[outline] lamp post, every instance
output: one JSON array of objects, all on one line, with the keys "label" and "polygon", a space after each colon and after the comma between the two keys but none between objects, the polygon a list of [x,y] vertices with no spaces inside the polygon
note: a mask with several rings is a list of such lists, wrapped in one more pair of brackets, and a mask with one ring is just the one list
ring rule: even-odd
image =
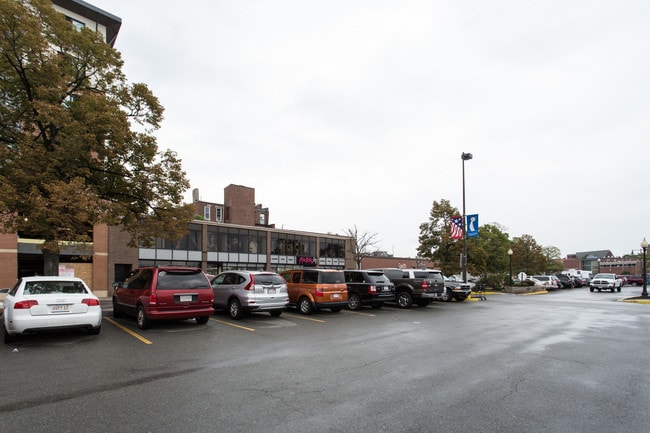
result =
[{"label": "lamp post", "polygon": [[464,168],[466,160],[470,160],[474,157],[471,153],[467,153],[463,152],[461,155],[462,163],[462,193],[463,209],[462,224],[463,246],[462,268],[462,272],[463,282],[467,284],[467,244],[466,219],[465,196],[465,170]]},{"label": "lamp post", "polygon": [[647,286],[647,271],[646,254],[646,250],[648,246],[648,243],[644,237],[640,245],[642,249],[643,255],[643,288],[641,296],[644,297],[648,297]]},{"label": "lamp post", "polygon": [[511,286],[513,285],[512,270],[512,260],[513,250],[511,249],[509,249],[507,253],[508,253],[509,257],[509,285]]}]

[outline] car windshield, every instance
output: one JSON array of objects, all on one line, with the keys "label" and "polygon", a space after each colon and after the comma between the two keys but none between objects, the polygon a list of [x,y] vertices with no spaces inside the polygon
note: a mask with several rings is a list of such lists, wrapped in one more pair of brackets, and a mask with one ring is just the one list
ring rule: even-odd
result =
[{"label": "car windshield", "polygon": [[444,280],[441,273],[439,272],[430,272],[432,271],[428,272],[429,278],[430,279],[439,282],[443,282]]},{"label": "car windshield", "polygon": [[614,274],[597,274],[595,278],[596,279],[615,279],[615,278]]},{"label": "car windshield", "polygon": [[345,277],[343,271],[340,271],[336,272],[322,272],[321,282],[327,284],[344,283],[345,281]]},{"label": "car windshield", "polygon": [[281,276],[274,274],[253,274],[255,284],[268,285],[278,285],[285,284],[285,280]]},{"label": "car windshield", "polygon": [[372,281],[376,284],[385,284],[389,283],[389,281],[387,277],[381,272],[367,272],[367,274],[371,281]]},{"label": "car windshield", "polygon": [[24,295],[51,294],[80,294],[87,293],[85,286],[80,281],[34,281],[32,282],[26,282],[23,292]]},{"label": "car windshield", "polygon": [[209,288],[211,287],[203,272],[184,272],[160,271],[158,275],[157,289],[162,290],[185,289],[190,289]]}]

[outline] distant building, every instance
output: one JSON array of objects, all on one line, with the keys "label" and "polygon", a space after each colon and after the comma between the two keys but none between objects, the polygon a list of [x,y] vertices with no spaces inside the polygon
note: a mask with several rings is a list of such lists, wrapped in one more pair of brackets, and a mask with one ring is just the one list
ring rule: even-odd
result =
[{"label": "distant building", "polygon": [[578,252],[574,254],[567,255],[567,259],[563,259],[563,270],[576,269],[590,271],[595,275],[600,272],[605,273],[614,273],[620,275],[639,275],[643,273],[643,260],[637,257],[632,256],[620,257],[615,257],[610,250],[595,250],[597,251]]}]

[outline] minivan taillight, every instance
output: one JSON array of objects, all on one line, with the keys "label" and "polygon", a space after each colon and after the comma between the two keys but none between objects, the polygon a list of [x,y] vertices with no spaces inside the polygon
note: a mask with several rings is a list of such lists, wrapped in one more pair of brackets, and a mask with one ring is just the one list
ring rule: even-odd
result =
[{"label": "minivan taillight", "polygon": [[375,294],[377,293],[377,289],[376,286],[372,285],[370,285],[368,289],[368,293],[371,294]]},{"label": "minivan taillight", "polygon": [[323,289],[321,288],[316,288],[315,292],[315,296],[322,297],[323,295]]},{"label": "minivan taillight", "polygon": [[156,305],[157,303],[157,294],[153,293],[149,295],[149,304],[152,305]]},{"label": "minivan taillight", "polygon": [[92,298],[85,298],[80,302],[89,306],[99,306],[100,304],[99,300]]},{"label": "minivan taillight", "polygon": [[254,280],[254,275],[249,273],[250,281],[244,288],[244,290],[254,290],[255,283]]},{"label": "minivan taillight", "polygon": [[22,301],[16,302],[14,305],[14,309],[30,309],[33,305],[38,305],[38,301],[36,300],[24,300]]}]

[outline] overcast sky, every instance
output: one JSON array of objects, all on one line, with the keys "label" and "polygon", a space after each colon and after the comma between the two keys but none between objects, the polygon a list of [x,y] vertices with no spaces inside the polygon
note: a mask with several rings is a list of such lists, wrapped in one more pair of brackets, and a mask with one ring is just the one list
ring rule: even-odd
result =
[{"label": "overcast sky", "polygon": [[643,237],[650,239],[650,150],[650,3],[646,0],[426,0],[307,0],[210,0],[203,1],[85,0],[123,19],[115,48],[122,53],[129,81],[146,83],[165,107],[165,120],[157,135],[160,148],[176,150],[193,188],[198,188],[202,200],[223,203],[223,188],[231,183],[254,187],[256,202],[270,208],[270,222],[279,228],[339,234],[355,225],[362,231],[377,233],[378,248],[402,257],[415,257],[420,224],[428,220],[433,201],[448,200],[462,212],[462,152],[471,152],[475,158],[465,163],[466,214],[479,214],[480,224],[499,223],[512,238],[529,234],[541,245],[558,247],[563,257],[574,252],[609,249],[617,256],[638,248]]}]

